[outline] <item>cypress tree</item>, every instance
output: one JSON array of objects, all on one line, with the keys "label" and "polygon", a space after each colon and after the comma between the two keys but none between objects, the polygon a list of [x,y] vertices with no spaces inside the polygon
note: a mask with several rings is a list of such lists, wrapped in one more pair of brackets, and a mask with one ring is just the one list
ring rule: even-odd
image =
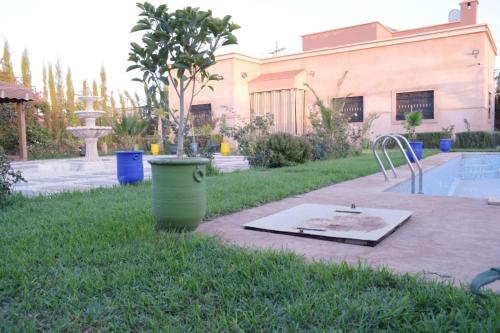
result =
[{"label": "cypress tree", "polygon": [[22,55],[21,64],[22,80],[23,86],[31,88],[32,84],[32,76],[30,67],[30,63],[28,53],[29,52],[25,49]]},{"label": "cypress tree", "polygon": [[58,122],[59,105],[57,95],[57,90],[53,72],[52,66],[49,62],[48,69],[48,81],[50,100],[50,104],[51,126],[51,132],[53,139],[57,138],[58,128],[59,125]]},{"label": "cypress tree", "polygon": [[[93,81],[92,86],[92,95],[95,96],[99,96],[98,87],[97,83],[94,79]],[[93,104],[93,108],[94,110],[98,110],[99,108],[99,102],[97,101],[96,100]]]},{"label": "cypress tree", "polygon": [[133,115],[137,115],[137,108],[136,104],[134,100],[130,94],[126,89],[124,92],[126,98],[130,101],[132,108]]},{"label": "cypress tree", "polygon": [[7,41],[5,41],[3,52],[2,61],[2,69],[0,72],[0,81],[2,81],[10,83],[16,83],[16,79],[14,75],[13,68],[11,61],[11,57],[9,47],[9,45]]},{"label": "cypress tree", "polygon": [[122,116],[126,115],[127,112],[126,107],[125,99],[122,93],[119,93],[119,101],[120,103]]},{"label": "cypress tree", "polygon": [[100,73],[101,83],[101,89],[102,107],[102,111],[106,112],[106,116],[109,120],[110,116],[108,113],[107,98],[107,77],[106,72],[104,66],[102,66],[101,69]]},{"label": "cypress tree", "polygon": [[65,131],[66,125],[67,120],[63,110],[66,105],[66,100],[64,90],[64,81],[62,72],[59,60],[58,60],[55,67],[55,71],[56,71],[55,75],[56,91],[58,104],[57,113],[56,120],[57,118],[56,135],[56,139],[59,144],[60,149],[62,149],[63,142],[62,142]]},{"label": "cypress tree", "polygon": [[75,94],[73,82],[72,77],[71,69],[68,67],[67,73],[66,76],[66,99],[67,105],[66,103],[67,115],[68,121],[70,125],[78,125],[79,122],[75,114],[76,107],[75,106]]},{"label": "cypress tree", "polygon": [[116,102],[114,98],[114,94],[112,90],[110,95],[111,111],[111,116],[114,123],[116,121],[118,117],[118,113],[116,105]]},{"label": "cypress tree", "polygon": [[45,107],[43,108],[44,116],[44,124],[50,134],[52,131],[51,110],[49,100],[48,88],[47,77],[47,70],[45,64],[43,66],[43,98],[46,103]]}]

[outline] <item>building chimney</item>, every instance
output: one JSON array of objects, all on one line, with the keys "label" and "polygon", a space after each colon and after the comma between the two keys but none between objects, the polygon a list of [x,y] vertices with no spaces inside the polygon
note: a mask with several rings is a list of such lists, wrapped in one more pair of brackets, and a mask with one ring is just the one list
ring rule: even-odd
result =
[{"label": "building chimney", "polygon": [[477,20],[477,9],[479,2],[478,0],[467,0],[465,1],[461,1],[460,4],[460,20],[463,25],[471,25],[476,24]]}]

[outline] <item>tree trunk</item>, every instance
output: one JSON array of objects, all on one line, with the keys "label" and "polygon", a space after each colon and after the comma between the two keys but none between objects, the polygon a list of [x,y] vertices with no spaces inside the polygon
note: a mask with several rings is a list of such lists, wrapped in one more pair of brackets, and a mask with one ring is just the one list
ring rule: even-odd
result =
[{"label": "tree trunk", "polygon": [[162,119],[160,115],[158,115],[158,119],[157,138],[157,142],[159,146],[160,152],[163,152],[163,132]]},{"label": "tree trunk", "polygon": [[184,81],[183,77],[180,78],[179,91],[179,111],[180,115],[179,120],[179,126],[177,136],[177,156],[178,160],[183,158],[184,144],[184,107],[185,109],[184,100]]}]

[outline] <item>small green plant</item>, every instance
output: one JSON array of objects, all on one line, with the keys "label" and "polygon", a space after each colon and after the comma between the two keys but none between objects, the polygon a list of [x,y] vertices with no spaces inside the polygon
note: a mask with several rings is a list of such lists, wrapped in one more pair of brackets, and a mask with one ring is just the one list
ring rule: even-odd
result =
[{"label": "small green plant", "polygon": [[367,141],[367,135],[370,130],[372,126],[374,121],[380,116],[376,113],[370,113],[367,118],[360,126],[351,128],[350,138],[353,152],[359,154],[363,148],[363,143]]},{"label": "small green plant", "polygon": [[269,155],[268,167],[275,167],[290,166],[298,164],[302,164],[310,160],[312,156],[312,146],[305,138],[293,136],[287,133],[277,133],[271,135],[267,141],[266,148]]},{"label": "small green plant", "polygon": [[255,143],[255,147],[252,156],[248,156],[249,163],[253,166],[269,168],[276,168],[286,166],[291,166],[304,163],[312,159],[312,145],[306,138],[294,136],[287,133],[276,133],[265,137],[258,138]]},{"label": "small green plant", "polygon": [[338,96],[344,81],[349,71],[345,71],[337,83],[336,97],[331,99],[328,106],[321,100],[313,88],[305,82],[304,84],[313,94],[316,100],[315,105],[316,109],[311,112],[310,120],[312,125],[315,151],[317,142],[321,141],[324,154],[316,154],[325,156],[342,157],[347,156],[350,150],[349,135],[349,120],[343,111],[346,100],[351,94],[347,94],[344,98]]},{"label": "small green plant", "polygon": [[129,116],[123,115],[120,121],[114,124],[113,129],[114,132],[120,142],[125,145],[126,148],[131,150],[134,148],[134,144],[138,143],[139,139],[146,129],[149,123],[146,120],[140,119],[136,116]]},{"label": "small green plant", "polygon": [[14,171],[11,166],[9,161],[3,151],[4,150],[0,150],[0,205],[5,204],[7,197],[12,193],[13,185],[17,183],[22,181],[26,181],[22,176],[21,171]]},{"label": "small green plant", "polygon": [[405,128],[407,132],[407,133],[411,140],[416,140],[416,128],[422,124],[423,116],[423,115],[421,111],[411,111],[413,112],[406,113],[405,116]]},{"label": "small green plant", "polygon": [[451,139],[453,136],[454,125],[450,125],[450,126],[442,128],[442,131],[445,139],[446,138]]},{"label": "small green plant", "polygon": [[240,154],[246,156],[251,160],[256,157],[258,145],[265,141],[270,134],[270,131],[274,123],[272,114],[269,113],[264,116],[255,116],[252,121],[241,126],[237,126],[231,129],[227,128],[225,130],[226,135],[231,137],[238,143],[238,147]]}]

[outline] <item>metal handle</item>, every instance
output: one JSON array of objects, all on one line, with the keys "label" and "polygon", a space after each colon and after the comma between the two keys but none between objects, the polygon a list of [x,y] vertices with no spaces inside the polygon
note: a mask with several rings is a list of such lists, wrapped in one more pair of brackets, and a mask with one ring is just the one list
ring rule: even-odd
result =
[{"label": "metal handle", "polygon": [[202,182],[203,179],[205,175],[204,174],[203,169],[202,171],[199,167],[195,167],[197,168],[193,171],[193,177],[195,181],[199,183]]},{"label": "metal handle", "polygon": [[403,155],[411,172],[412,179],[411,186],[412,193],[415,193],[415,176],[416,172],[405,151],[404,150],[403,145],[406,146],[409,152],[414,160],[419,172],[419,194],[423,193],[423,172],[422,167],[411,146],[407,139],[403,136],[399,134],[389,134],[387,135],[383,135],[376,138],[372,146],[372,151],[377,162],[383,174],[386,181],[390,180],[382,162],[376,150],[378,142],[382,141],[381,145],[383,153],[391,168],[395,178],[397,178],[397,174],[392,162],[386,150],[386,145],[390,140],[394,140],[397,146]]}]

